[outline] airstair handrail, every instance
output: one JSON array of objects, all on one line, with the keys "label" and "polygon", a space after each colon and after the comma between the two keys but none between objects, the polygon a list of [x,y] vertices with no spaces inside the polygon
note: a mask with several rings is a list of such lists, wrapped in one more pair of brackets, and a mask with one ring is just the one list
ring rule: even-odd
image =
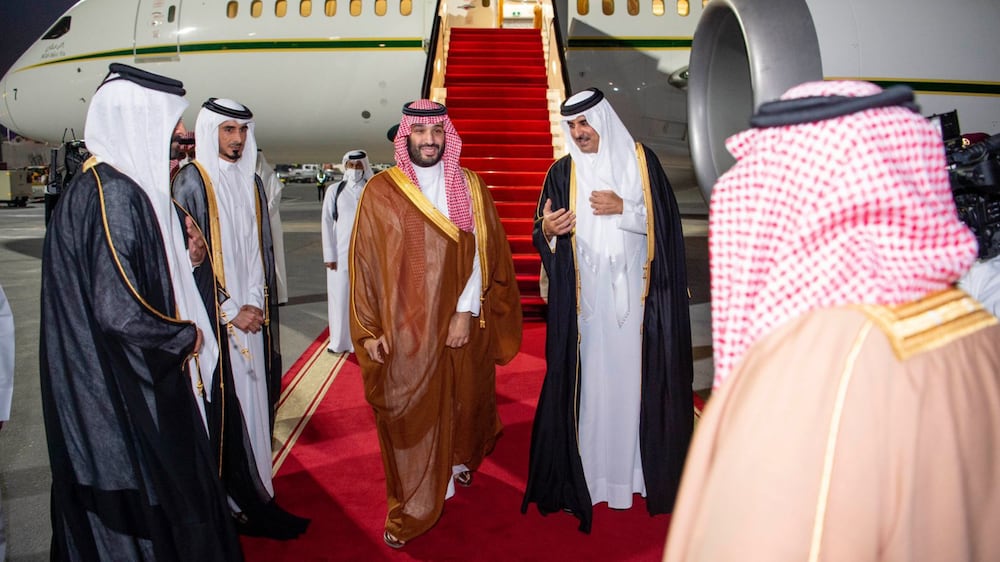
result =
[{"label": "airstair handrail", "polygon": [[421,92],[421,98],[430,99],[435,75],[435,60],[438,58],[440,49],[443,45],[443,24],[441,14],[441,6],[442,0],[437,0],[434,10],[434,17],[426,48],[427,55]]}]

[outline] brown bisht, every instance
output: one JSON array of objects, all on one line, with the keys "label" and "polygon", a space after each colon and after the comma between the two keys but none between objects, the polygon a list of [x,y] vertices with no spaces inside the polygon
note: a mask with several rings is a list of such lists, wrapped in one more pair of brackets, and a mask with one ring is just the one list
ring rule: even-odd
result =
[{"label": "brown bisht", "polygon": [[[375,176],[366,186],[358,208],[350,254],[351,290],[351,331],[363,375],[366,398],[374,410],[386,480],[388,507],[386,530],[404,542],[427,531],[440,518],[453,465],[463,464],[474,471],[493,448],[502,428],[496,406],[495,365],[508,363],[521,347],[522,313],[510,250],[491,195],[479,176],[464,169],[470,190],[476,235],[459,229],[443,215],[399,169],[395,167]],[[473,319],[469,343],[457,349],[445,345],[450,320],[472,270],[477,242],[483,281],[481,315]],[[364,350],[363,340],[385,335],[390,351],[383,365],[371,360]]]}]

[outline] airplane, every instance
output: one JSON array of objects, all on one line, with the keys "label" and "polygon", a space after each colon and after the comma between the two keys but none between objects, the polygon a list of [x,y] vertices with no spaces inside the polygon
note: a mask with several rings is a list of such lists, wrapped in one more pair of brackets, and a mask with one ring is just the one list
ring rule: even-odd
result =
[{"label": "airplane", "polygon": [[82,132],[87,103],[112,62],[123,62],[184,81],[192,104],[184,119],[191,126],[202,99],[231,96],[254,109],[259,143],[272,162],[332,161],[348,149],[364,145],[374,161],[392,161],[385,131],[398,120],[403,102],[432,93],[446,103],[447,91],[430,87],[442,64],[439,53],[451,27],[514,25],[514,13],[541,10],[541,35],[546,48],[552,114],[567,93],[594,85],[602,88],[635,137],[657,151],[666,166],[683,175],[693,165],[706,198],[726,158],[721,140],[745,126],[752,109],[795,83],[811,79],[863,79],[883,85],[911,84],[926,115],[957,109],[964,129],[989,132],[1000,130],[1000,69],[993,57],[1000,47],[1000,4],[990,0],[878,0],[714,0],[710,3],[684,0],[506,0],[307,0],[233,0],[207,3],[190,0],[80,0],[20,57],[0,82],[0,123],[23,136],[57,145],[67,129]]}]

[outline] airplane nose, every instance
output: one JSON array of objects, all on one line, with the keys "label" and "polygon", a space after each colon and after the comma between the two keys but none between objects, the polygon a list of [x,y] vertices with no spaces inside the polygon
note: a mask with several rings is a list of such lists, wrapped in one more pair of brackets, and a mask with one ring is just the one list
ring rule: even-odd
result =
[{"label": "airplane nose", "polygon": [[18,130],[10,110],[13,93],[8,90],[9,79],[6,73],[0,80],[0,124],[9,130]]}]

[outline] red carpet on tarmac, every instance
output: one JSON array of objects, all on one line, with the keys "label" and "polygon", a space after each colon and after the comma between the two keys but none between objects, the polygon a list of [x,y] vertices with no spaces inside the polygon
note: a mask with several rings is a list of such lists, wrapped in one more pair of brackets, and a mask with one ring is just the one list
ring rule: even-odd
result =
[{"label": "red carpet on tarmac", "polygon": [[631,510],[609,510],[604,503],[595,508],[592,534],[577,532],[577,520],[569,514],[557,513],[542,517],[533,504],[527,515],[519,512],[527,473],[531,424],[544,372],[545,323],[528,321],[524,327],[522,352],[508,365],[497,370],[498,409],[505,428],[492,455],[486,459],[470,488],[458,488],[455,496],[446,502],[444,512],[436,526],[398,551],[385,546],[382,537],[386,506],[385,484],[372,412],[364,398],[359,368],[354,357],[342,358],[325,352],[325,333],[287,373],[275,436],[276,495],[281,505],[293,513],[313,519],[308,531],[297,540],[285,542],[246,538],[242,542],[248,562],[289,562],[411,560],[442,561],[661,560],[670,516],[649,517],[643,499],[637,495]]}]

